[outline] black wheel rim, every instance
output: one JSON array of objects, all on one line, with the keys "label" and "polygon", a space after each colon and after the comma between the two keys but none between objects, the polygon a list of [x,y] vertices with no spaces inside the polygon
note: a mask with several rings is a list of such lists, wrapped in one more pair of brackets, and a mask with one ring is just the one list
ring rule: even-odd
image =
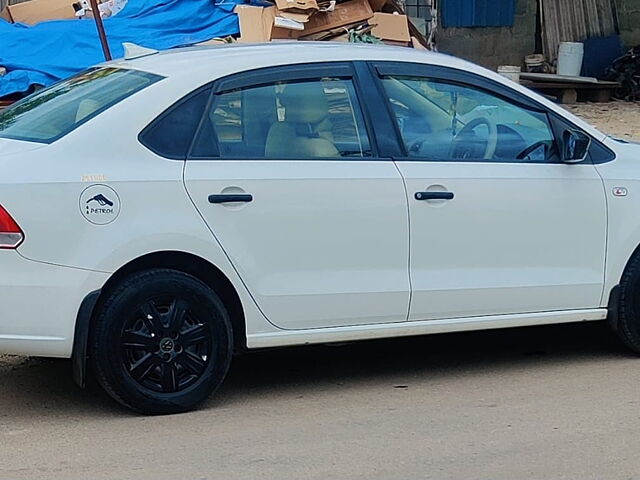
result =
[{"label": "black wheel rim", "polygon": [[125,370],[135,382],[153,391],[163,393],[173,393],[185,390],[198,381],[205,372],[212,357],[213,340],[210,328],[188,301],[175,297],[150,300],[140,305],[130,319],[125,323],[121,337],[122,362]]}]

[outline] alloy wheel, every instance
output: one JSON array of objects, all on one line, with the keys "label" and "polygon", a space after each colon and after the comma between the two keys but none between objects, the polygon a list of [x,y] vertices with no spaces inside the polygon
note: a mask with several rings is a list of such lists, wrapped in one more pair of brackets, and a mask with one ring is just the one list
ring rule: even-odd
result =
[{"label": "alloy wheel", "polygon": [[184,299],[175,297],[149,300],[140,305],[132,317],[125,323],[121,337],[122,366],[132,379],[142,386],[156,392],[165,393],[173,393],[185,390],[196,382],[202,377],[212,357],[213,341],[211,332],[207,325],[195,312],[189,302]]}]

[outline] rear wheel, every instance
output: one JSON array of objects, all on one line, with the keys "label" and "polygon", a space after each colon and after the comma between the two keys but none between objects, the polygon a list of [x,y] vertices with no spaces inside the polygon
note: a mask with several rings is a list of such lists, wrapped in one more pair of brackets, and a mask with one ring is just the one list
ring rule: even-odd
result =
[{"label": "rear wheel", "polygon": [[232,332],[227,311],[219,297],[206,285],[194,277],[178,271],[157,269],[134,274],[123,282],[108,295],[96,320],[92,337],[92,358],[99,383],[115,399],[131,409],[148,414],[166,414],[188,411],[208,397],[222,382],[228,370],[232,353]]}]

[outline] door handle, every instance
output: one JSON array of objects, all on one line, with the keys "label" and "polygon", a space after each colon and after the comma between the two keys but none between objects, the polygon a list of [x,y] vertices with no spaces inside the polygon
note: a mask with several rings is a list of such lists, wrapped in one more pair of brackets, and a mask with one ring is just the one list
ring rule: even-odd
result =
[{"label": "door handle", "polygon": [[425,200],[450,200],[454,198],[454,192],[432,191],[425,191],[423,192],[416,192],[414,196],[415,199],[420,201]]},{"label": "door handle", "polygon": [[241,202],[245,203],[252,202],[253,198],[252,194],[212,194],[208,196],[208,201],[213,204],[232,203],[237,203]]}]

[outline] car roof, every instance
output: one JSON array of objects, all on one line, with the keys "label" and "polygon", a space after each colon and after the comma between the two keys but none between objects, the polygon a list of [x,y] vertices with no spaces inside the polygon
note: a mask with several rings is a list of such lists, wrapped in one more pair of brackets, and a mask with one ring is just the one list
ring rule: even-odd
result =
[{"label": "car roof", "polygon": [[227,74],[231,71],[240,71],[271,66],[317,62],[369,60],[414,62],[455,67],[465,69],[482,69],[476,65],[454,57],[425,50],[394,46],[330,42],[275,41],[270,43],[248,44],[239,43],[210,46],[196,46],[169,50],[129,60],[120,59],[109,64],[122,67],[138,69],[168,77],[187,75],[197,75],[201,72],[210,78],[213,73]]}]

